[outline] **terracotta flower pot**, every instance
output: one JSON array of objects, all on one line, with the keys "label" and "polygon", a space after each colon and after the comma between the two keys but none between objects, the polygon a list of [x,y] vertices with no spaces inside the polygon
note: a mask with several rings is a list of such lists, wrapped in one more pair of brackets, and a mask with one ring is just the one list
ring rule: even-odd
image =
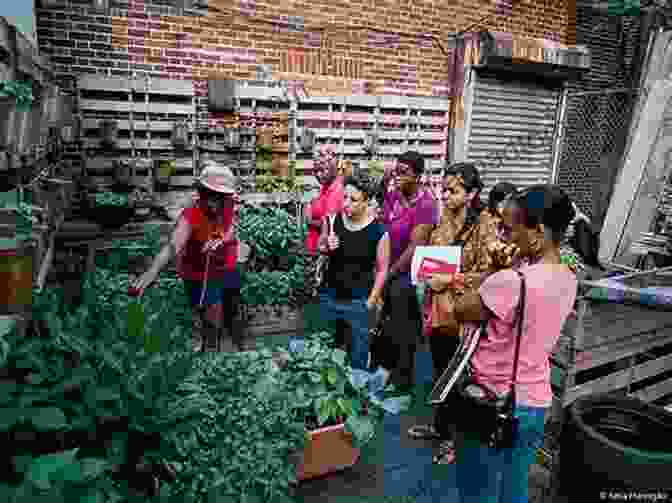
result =
[{"label": "terracotta flower pot", "polygon": [[360,450],[353,447],[352,442],[352,435],[346,432],[344,424],[334,426],[329,426],[308,432],[308,437],[304,450],[301,454],[296,466],[296,476],[299,481],[316,478],[351,467],[359,460]]},{"label": "terracotta flower pot", "polygon": [[290,173],[289,172],[289,160],[286,158],[274,157],[272,164],[272,171],[274,175],[282,177],[288,177]]}]

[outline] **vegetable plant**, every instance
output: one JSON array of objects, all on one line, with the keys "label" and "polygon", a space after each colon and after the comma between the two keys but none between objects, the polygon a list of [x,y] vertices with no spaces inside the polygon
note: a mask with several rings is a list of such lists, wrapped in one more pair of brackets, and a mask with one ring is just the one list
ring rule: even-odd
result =
[{"label": "vegetable plant", "polygon": [[296,396],[292,412],[295,418],[303,422],[308,429],[316,429],[324,426],[345,423],[346,430],[352,434],[354,446],[360,447],[366,444],[374,437],[376,425],[386,411],[396,413],[410,405],[410,397],[393,398],[383,399],[383,392],[393,392],[395,387],[389,386],[384,390],[376,386],[375,377],[365,372],[352,370],[346,361],[347,356],[344,351],[331,347],[325,343],[333,337],[330,333],[310,335],[301,346],[283,355],[283,359],[286,363],[282,371],[286,375],[291,389],[295,390]]},{"label": "vegetable plant", "polygon": [[95,195],[95,202],[97,206],[104,206],[125,207],[129,206],[129,198],[128,194],[118,193],[107,191],[105,192],[100,192]]},{"label": "vegetable plant", "polygon": [[34,102],[33,87],[32,82],[22,81],[0,81],[0,97],[10,97],[15,99],[16,101],[17,108],[24,109],[30,108],[30,107]]}]

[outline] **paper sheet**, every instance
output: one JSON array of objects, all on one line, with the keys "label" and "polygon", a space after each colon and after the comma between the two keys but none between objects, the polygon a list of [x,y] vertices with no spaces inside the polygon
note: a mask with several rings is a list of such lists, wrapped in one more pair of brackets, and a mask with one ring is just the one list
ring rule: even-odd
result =
[{"label": "paper sheet", "polygon": [[455,266],[459,271],[461,264],[461,255],[462,251],[461,247],[455,246],[418,246],[415,250],[411,266],[411,276],[412,284],[418,285],[418,274],[421,265],[426,258],[431,259],[435,261],[444,263]]}]

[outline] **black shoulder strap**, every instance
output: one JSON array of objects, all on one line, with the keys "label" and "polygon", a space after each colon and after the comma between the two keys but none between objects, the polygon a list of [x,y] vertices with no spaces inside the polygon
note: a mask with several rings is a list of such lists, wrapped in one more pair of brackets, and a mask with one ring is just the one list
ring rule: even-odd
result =
[{"label": "black shoulder strap", "polygon": [[511,402],[515,407],[515,385],[517,378],[517,374],[518,368],[520,347],[524,322],[524,314],[526,299],[526,284],[524,276],[520,271],[516,270],[521,282],[520,289],[520,294],[518,308],[518,315],[517,317],[518,327],[515,345],[514,362],[511,380],[510,390]]}]

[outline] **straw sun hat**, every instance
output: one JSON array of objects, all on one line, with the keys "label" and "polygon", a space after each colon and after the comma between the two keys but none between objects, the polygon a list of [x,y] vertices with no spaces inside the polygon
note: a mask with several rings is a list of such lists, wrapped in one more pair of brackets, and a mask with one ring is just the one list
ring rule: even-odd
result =
[{"label": "straw sun hat", "polygon": [[206,161],[203,165],[202,171],[198,178],[198,183],[202,186],[213,191],[224,194],[236,194],[237,179],[229,168],[213,161]]}]

